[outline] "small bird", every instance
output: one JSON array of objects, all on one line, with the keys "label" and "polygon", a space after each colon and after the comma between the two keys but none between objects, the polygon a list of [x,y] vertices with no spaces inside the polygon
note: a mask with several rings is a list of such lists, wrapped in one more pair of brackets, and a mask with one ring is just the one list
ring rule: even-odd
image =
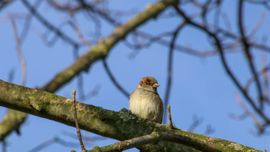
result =
[{"label": "small bird", "polygon": [[134,92],[130,95],[129,104],[129,108],[131,112],[139,117],[155,122],[160,123],[162,123],[163,111],[163,104],[161,99],[157,91],[157,88],[159,85],[156,79],[153,77],[147,76],[149,77],[143,77]]}]

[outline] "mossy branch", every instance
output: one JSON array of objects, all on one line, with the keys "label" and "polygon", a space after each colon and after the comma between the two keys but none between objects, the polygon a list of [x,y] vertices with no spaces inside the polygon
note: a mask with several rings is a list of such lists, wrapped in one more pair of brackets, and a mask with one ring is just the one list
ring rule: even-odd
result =
[{"label": "mossy branch", "polygon": [[[147,151],[196,151],[193,149],[204,151],[210,151],[214,149],[218,151],[259,151],[252,148],[247,147],[233,142],[192,133],[177,129],[170,129],[170,127],[154,123],[139,119],[125,110],[118,112],[108,110],[98,107],[81,103],[77,103],[78,117],[78,122],[81,128],[88,131],[104,136],[120,140],[125,140],[140,136],[146,135],[151,133],[154,131],[162,134],[169,135],[172,140],[168,140],[166,136],[161,136],[166,139],[166,142],[159,142],[159,144],[149,144],[139,147]],[[73,102],[69,99],[36,89],[33,89],[17,85],[2,81],[0,81],[0,105],[6,107],[21,111],[48,119],[50,119],[67,125],[74,126],[73,111]]]}]

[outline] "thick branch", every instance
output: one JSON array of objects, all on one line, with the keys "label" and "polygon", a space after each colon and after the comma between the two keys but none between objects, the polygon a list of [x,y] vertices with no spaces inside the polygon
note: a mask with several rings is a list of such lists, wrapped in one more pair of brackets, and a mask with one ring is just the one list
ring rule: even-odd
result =
[{"label": "thick branch", "polygon": [[[157,144],[151,145],[147,145],[140,147],[149,151],[155,149],[158,151],[193,151],[195,150],[184,146],[185,145],[199,150],[206,151],[216,149],[219,151],[256,151],[256,150],[242,145],[227,141],[196,134],[180,130],[172,130],[165,126],[139,119],[125,110],[118,112],[103,109],[95,106],[78,103],[77,106],[79,115],[78,116],[78,122],[82,129],[98,134],[120,140],[125,140],[144,135],[149,134],[155,130],[157,133],[168,133],[173,142],[177,142],[182,144],[177,144],[169,142],[160,142]],[[69,99],[36,89],[32,89],[12,84],[0,80],[0,105],[6,107],[25,112],[48,119],[54,120],[74,127],[73,113],[72,111],[73,105],[72,101]]]}]

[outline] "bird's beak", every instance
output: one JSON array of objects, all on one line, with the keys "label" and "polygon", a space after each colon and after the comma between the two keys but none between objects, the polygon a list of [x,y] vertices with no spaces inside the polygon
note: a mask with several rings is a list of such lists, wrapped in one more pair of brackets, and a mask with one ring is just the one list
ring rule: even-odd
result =
[{"label": "bird's beak", "polygon": [[160,85],[158,83],[154,83],[153,86],[155,88],[159,87]]}]

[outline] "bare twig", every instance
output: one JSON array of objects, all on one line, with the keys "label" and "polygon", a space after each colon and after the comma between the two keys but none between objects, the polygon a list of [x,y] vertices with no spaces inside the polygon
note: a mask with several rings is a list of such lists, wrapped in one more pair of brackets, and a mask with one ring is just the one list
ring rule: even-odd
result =
[{"label": "bare twig", "polygon": [[177,37],[180,31],[186,24],[184,21],[183,23],[179,24],[175,31],[173,33],[171,42],[169,46],[168,58],[167,73],[167,82],[165,94],[164,101],[165,99],[164,107],[165,111],[164,116],[164,120],[163,118],[164,123],[166,123],[167,117],[167,107],[169,103],[169,98],[171,90],[172,81],[173,73],[173,61],[175,46]]},{"label": "bare twig", "polygon": [[250,112],[250,110],[249,110],[241,99],[241,98],[237,93],[236,100],[239,105],[243,110],[245,115],[249,116],[254,122],[254,123],[256,126],[260,134],[261,134],[263,133],[265,129],[264,130],[263,124],[261,124],[254,113]]},{"label": "bare twig", "polygon": [[205,133],[204,134],[208,135],[213,133],[215,131],[211,125],[209,123],[206,127]]},{"label": "bare twig", "polygon": [[[263,84],[263,88],[265,100],[269,103],[270,103],[269,96],[269,76],[268,72],[264,72],[263,74],[262,72]],[[260,54],[261,60],[260,58],[261,64],[262,69],[263,69],[267,66],[266,64],[267,60],[265,52],[261,52]]]},{"label": "bare twig", "polygon": [[[266,73],[268,73],[270,69],[270,65],[266,65],[266,66],[261,69],[261,70],[256,73],[257,77],[263,76],[268,74]],[[246,83],[244,87],[244,88],[247,92],[249,88],[252,83],[255,79],[255,76],[252,76]]]},{"label": "bare twig", "polygon": [[22,74],[22,85],[25,85],[26,84],[27,76],[27,67],[25,58],[23,54],[23,52],[21,46],[21,39],[20,39],[16,24],[15,20],[12,18],[10,18],[12,25],[16,41],[16,49],[19,60],[21,66]]},{"label": "bare twig", "polygon": [[87,39],[86,39],[80,28],[76,23],[76,22],[75,18],[71,16],[72,18],[72,20],[68,22],[70,26],[74,29],[80,40],[82,44],[85,44],[86,46],[90,46],[93,44]]},{"label": "bare twig", "polygon": [[73,106],[74,114],[74,118],[76,129],[77,135],[80,143],[81,149],[82,151],[86,151],[82,138],[78,122],[77,114],[76,101],[76,90],[73,90],[72,94],[73,100]]},{"label": "bare twig", "polygon": [[199,116],[193,115],[192,120],[193,118],[192,123],[187,130],[191,132],[194,132],[197,127],[203,122],[203,119],[198,117]]},{"label": "bare twig", "polygon": [[168,106],[168,113],[169,121],[169,125],[171,129],[175,129],[175,127],[172,120],[171,108],[169,104]]},{"label": "bare twig", "polygon": [[125,97],[129,98],[129,94],[120,84],[116,79],[109,68],[105,59],[103,59],[102,62],[104,68],[107,74],[112,82],[115,86]]},{"label": "bare twig", "polygon": [[263,12],[258,20],[256,24],[250,33],[249,35],[248,33],[249,37],[254,37],[254,36],[261,28],[265,20],[265,18],[267,15],[267,13],[265,12]]}]

